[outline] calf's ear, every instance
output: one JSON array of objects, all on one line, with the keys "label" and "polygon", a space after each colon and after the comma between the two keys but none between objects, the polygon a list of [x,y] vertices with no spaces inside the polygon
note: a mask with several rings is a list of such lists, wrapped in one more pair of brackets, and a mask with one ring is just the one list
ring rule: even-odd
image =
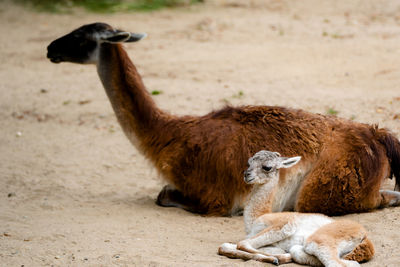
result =
[{"label": "calf's ear", "polygon": [[289,168],[295,165],[299,162],[301,158],[300,156],[295,156],[297,157],[286,158],[282,158],[281,166],[279,167],[284,168]]}]

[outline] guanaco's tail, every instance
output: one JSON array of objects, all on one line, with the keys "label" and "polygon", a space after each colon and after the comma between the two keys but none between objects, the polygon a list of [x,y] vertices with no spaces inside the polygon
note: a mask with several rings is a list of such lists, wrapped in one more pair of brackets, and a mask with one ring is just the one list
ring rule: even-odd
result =
[{"label": "guanaco's tail", "polygon": [[385,130],[383,130],[379,135],[378,140],[385,146],[386,150],[386,153],[390,163],[391,171],[391,176],[393,175],[394,176],[396,180],[395,191],[400,191],[400,141],[394,136],[390,133]]}]

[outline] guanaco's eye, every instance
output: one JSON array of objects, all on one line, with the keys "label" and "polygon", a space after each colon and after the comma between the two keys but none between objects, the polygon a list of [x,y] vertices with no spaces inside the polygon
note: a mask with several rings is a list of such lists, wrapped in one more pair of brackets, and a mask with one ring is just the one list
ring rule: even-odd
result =
[{"label": "guanaco's eye", "polygon": [[268,166],[262,166],[262,169],[267,172],[271,171],[272,169],[272,167]]},{"label": "guanaco's eye", "polygon": [[80,44],[80,46],[85,46],[89,43],[88,42],[87,40],[83,40]]}]

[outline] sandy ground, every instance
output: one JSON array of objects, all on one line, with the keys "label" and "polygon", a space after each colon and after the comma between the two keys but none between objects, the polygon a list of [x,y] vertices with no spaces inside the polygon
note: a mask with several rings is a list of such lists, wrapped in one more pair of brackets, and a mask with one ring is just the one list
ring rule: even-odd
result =
[{"label": "sandy ground", "polygon": [[[154,99],[160,107],[175,114],[203,114],[229,103],[234,105],[251,104],[283,105],[326,114],[329,110],[338,112],[338,116],[362,122],[375,123],[388,128],[398,135],[400,130],[400,4],[397,0],[327,1],[312,0],[296,1],[208,1],[204,6],[137,14],[88,14],[81,11],[65,15],[34,13],[2,1],[0,7],[0,266],[264,266],[260,263],[228,259],[217,255],[217,246],[223,242],[240,240],[244,235],[242,217],[224,218],[206,218],[173,208],[161,208],[154,204],[157,194],[164,184],[152,167],[131,145],[121,131],[93,66],[66,64],[53,65],[45,58],[46,47],[50,41],[85,23],[103,21],[127,30],[148,33],[148,39],[125,46],[142,75],[149,90],[162,90]],[[392,208],[369,213],[346,216],[365,225],[376,247],[376,258],[362,266],[400,266],[400,208]],[[390,189],[392,182],[384,185]]]}]

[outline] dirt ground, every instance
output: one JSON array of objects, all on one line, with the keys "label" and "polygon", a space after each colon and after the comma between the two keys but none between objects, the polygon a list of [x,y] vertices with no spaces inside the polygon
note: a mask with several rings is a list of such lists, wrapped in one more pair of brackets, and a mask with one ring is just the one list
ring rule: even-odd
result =
[{"label": "dirt ground", "polygon": [[[121,131],[93,66],[50,63],[46,58],[46,46],[54,39],[85,23],[102,21],[129,31],[147,32],[148,39],[125,46],[143,77],[148,90],[162,91],[153,98],[161,108],[175,114],[203,114],[229,103],[235,105],[251,104],[282,105],[325,114],[330,113],[360,122],[375,123],[390,129],[399,137],[400,129],[400,4],[397,0],[324,1],[314,0],[292,1],[215,1],[192,7],[147,13],[107,14],[89,14],[82,11],[64,15],[32,12],[3,0],[0,5],[0,266],[265,266],[257,262],[228,259],[217,255],[217,247],[224,242],[234,242],[244,237],[243,217],[221,218],[206,218],[173,208],[162,208],[155,205],[155,198],[164,184],[152,167],[133,147]],[[345,216],[365,224],[376,247],[376,258],[362,266],[400,266],[400,208],[391,208],[368,213]],[[384,187],[393,188],[393,182],[388,182]]]}]

